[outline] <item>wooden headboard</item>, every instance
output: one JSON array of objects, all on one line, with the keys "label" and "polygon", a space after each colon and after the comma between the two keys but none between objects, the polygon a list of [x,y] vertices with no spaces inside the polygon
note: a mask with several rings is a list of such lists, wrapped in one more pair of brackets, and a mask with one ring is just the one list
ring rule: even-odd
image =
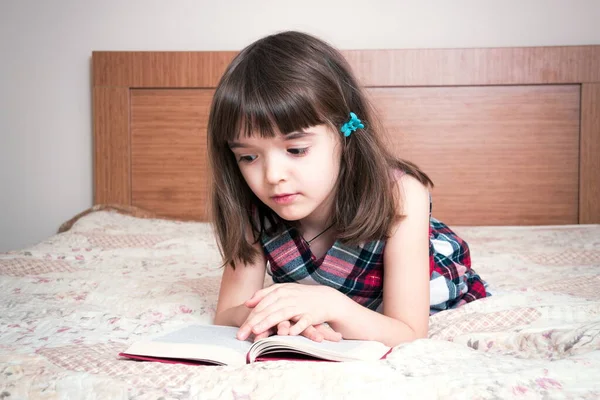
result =
[{"label": "wooden headboard", "polygon": [[[399,156],[417,163],[435,181],[433,215],[451,225],[530,225],[600,223],[600,45],[586,46],[470,49],[352,50],[343,52],[370,96],[387,130],[389,144]],[[111,203],[139,207],[169,218],[203,220],[207,219],[207,192],[206,127],[211,98],[219,78],[237,52],[104,52],[93,52],[93,111],[95,204]]]}]

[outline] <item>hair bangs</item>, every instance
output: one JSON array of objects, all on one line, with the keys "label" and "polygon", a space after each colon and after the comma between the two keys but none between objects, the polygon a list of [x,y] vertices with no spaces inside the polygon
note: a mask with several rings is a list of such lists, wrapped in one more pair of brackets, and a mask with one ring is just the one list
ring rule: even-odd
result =
[{"label": "hair bangs", "polygon": [[295,86],[267,79],[261,80],[261,86],[247,85],[245,92],[240,98],[239,112],[234,118],[236,122],[235,136],[228,140],[234,140],[239,137],[248,137],[257,135],[261,137],[273,137],[277,134],[287,134],[326,122],[321,112],[316,108],[317,98],[307,88],[301,89]]}]

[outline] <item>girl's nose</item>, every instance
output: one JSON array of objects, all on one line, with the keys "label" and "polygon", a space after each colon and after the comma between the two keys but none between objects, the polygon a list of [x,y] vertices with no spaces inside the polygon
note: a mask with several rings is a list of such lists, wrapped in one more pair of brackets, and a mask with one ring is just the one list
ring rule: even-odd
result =
[{"label": "girl's nose", "polygon": [[270,184],[276,184],[284,180],[285,180],[286,171],[285,163],[272,157],[265,163],[265,180]]}]

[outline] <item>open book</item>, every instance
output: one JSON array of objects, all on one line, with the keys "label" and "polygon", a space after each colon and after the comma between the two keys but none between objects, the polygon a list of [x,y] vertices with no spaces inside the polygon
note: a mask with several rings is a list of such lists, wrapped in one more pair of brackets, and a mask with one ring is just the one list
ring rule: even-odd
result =
[{"label": "open book", "polygon": [[130,347],[119,355],[123,357],[139,360],[191,364],[206,364],[238,366],[259,361],[282,360],[360,361],[366,361],[383,359],[392,349],[382,343],[373,341],[349,340],[316,342],[301,336],[272,336],[253,343],[249,340],[241,341],[236,338],[237,327],[210,325],[190,325],[160,336],[147,340],[133,343]]}]

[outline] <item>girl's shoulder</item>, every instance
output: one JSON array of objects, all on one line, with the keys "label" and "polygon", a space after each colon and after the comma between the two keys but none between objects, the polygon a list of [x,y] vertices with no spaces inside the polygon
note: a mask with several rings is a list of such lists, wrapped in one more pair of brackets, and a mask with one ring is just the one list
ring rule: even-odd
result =
[{"label": "girl's shoulder", "polygon": [[398,191],[399,199],[402,202],[414,200],[417,201],[425,199],[429,202],[431,199],[428,187],[412,175],[400,169],[394,169],[392,172],[392,177]]},{"label": "girl's shoulder", "polygon": [[397,213],[404,217],[413,214],[421,215],[427,210],[429,217],[431,217],[432,205],[431,195],[428,187],[409,173],[400,169],[394,169],[393,175],[397,205]]}]

